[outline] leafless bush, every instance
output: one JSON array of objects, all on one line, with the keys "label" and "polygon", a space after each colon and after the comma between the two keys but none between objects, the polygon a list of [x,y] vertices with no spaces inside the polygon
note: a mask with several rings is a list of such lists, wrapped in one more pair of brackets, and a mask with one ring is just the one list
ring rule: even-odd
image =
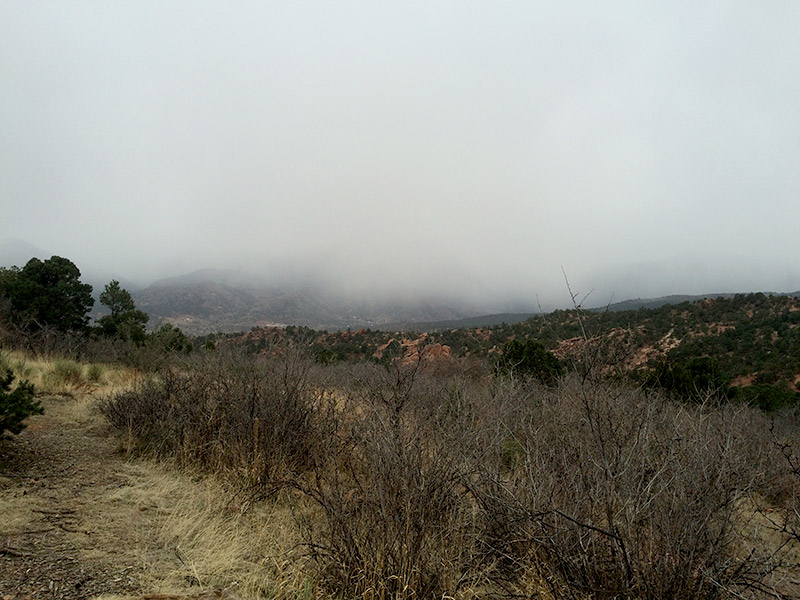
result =
[{"label": "leafless bush", "polygon": [[[792,572],[785,551],[800,522],[792,471],[785,468],[786,448],[774,440],[792,440],[798,429],[785,420],[779,436],[762,413],[744,406],[684,405],[630,386],[574,375],[553,388],[513,380],[471,377],[423,368],[423,363],[321,367],[289,348],[273,348],[268,359],[221,353],[190,358],[195,363],[167,369],[138,389],[103,402],[102,410],[136,450],[228,474],[250,490],[267,493],[280,486],[288,492],[319,582],[328,593],[349,598],[404,598],[466,595],[531,596],[542,591],[554,598],[695,598],[779,596],[770,575]],[[775,538],[767,543],[758,537],[769,527]]]},{"label": "leafless bush", "polygon": [[456,380],[440,378],[422,372],[418,365],[406,366],[395,365],[387,370],[380,367],[359,370],[351,388],[342,400],[333,442],[328,454],[317,456],[311,478],[297,486],[318,508],[322,519],[299,519],[308,537],[308,544],[321,569],[322,579],[329,589],[345,597],[384,598],[432,598],[454,593],[479,578],[483,561],[475,545],[478,520],[468,484],[475,471],[475,402],[471,390]]},{"label": "leafless bush", "polygon": [[518,462],[511,464],[502,454],[496,459],[494,474],[478,493],[487,518],[488,541],[513,572],[536,567],[556,597],[715,598],[731,591],[741,595],[770,591],[765,579],[778,562],[769,549],[744,548],[742,532],[755,519],[756,510],[747,506],[750,496],[764,489],[767,455],[762,436],[753,436],[753,428],[765,426],[750,409],[685,407],[629,387],[568,381],[553,395],[535,404],[526,419],[521,421],[513,438]]},{"label": "leafless bush", "polygon": [[319,387],[310,379],[314,363],[288,348],[282,356],[265,359],[239,356],[233,353],[209,355],[197,358],[192,366],[167,368],[156,377],[142,383],[138,389],[123,393],[102,403],[101,411],[129,442],[130,449],[161,457],[169,456],[206,470],[229,472],[251,484],[254,489],[271,487],[287,473],[300,469],[309,462],[311,455],[319,451],[314,419],[316,398]]},{"label": "leafless bush", "polygon": [[[775,415],[770,427],[770,435],[773,448],[776,452],[777,456],[768,502],[762,508],[762,513],[769,528],[794,551],[793,562],[790,567],[792,573],[800,572],[800,446],[798,442],[800,430],[800,411],[795,409],[784,411]],[[800,583],[795,574],[793,582],[800,598]]]}]

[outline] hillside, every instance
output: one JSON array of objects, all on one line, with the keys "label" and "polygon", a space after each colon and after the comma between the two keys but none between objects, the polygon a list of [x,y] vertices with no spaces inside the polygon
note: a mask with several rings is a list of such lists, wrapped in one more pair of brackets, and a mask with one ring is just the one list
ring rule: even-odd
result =
[{"label": "hillside", "polygon": [[[498,313],[460,319],[441,321],[416,322],[410,321],[385,323],[375,327],[384,331],[430,331],[494,327],[519,323],[541,315],[541,312],[528,312],[526,313]],[[620,312],[643,309],[654,309],[662,306],[715,298],[731,298],[737,295],[731,293],[719,294],[687,295],[672,295],[655,298],[637,298],[586,309],[586,311],[598,313],[605,312]]]},{"label": "hillside", "polygon": [[[800,375],[800,299],[795,295],[768,295],[757,293],[669,304],[650,309],[596,312],[590,311],[560,310],[515,323],[496,325],[446,329],[378,331],[367,329],[327,333],[301,327],[255,329],[249,333],[231,339],[237,343],[256,352],[279,340],[292,339],[308,346],[328,360],[378,359],[394,341],[399,351],[414,352],[421,344],[438,346],[446,357],[488,359],[510,339],[536,338],[565,362],[579,361],[587,348],[605,352],[605,359],[618,372],[629,374],[641,369],[649,369],[658,363],[685,364],[698,357],[709,357],[733,386],[768,386],[789,392],[799,389]],[[469,319],[455,323],[471,323]]]}]

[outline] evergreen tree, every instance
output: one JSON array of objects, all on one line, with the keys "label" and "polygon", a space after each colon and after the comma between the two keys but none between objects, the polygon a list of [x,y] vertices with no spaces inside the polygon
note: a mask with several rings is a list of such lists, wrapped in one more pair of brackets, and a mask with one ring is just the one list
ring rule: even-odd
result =
[{"label": "evergreen tree", "polygon": [[69,260],[55,255],[43,261],[33,257],[22,269],[5,269],[0,278],[0,289],[8,298],[12,321],[28,330],[39,329],[48,326],[53,327],[61,331],[81,331],[87,328],[89,320],[88,312],[94,304],[91,285],[80,282],[80,270]]},{"label": "evergreen tree", "polygon": [[0,437],[7,431],[18,435],[25,427],[24,420],[29,416],[36,414],[42,414],[43,410],[39,402],[34,399],[33,386],[27,382],[22,382],[11,392],[11,387],[14,377],[10,370],[6,370],[5,376],[0,377]]},{"label": "evergreen tree", "polygon": [[148,315],[137,309],[129,292],[121,287],[118,281],[112,280],[104,289],[100,296],[100,302],[111,310],[111,314],[102,317],[97,321],[103,334],[112,337],[118,337],[140,343],[145,340],[145,326],[149,319]]},{"label": "evergreen tree", "polygon": [[532,376],[545,385],[554,385],[559,377],[564,374],[564,367],[553,353],[549,351],[538,341],[529,339],[524,342],[514,339],[505,343],[502,349],[502,355],[498,361],[497,368],[500,373]]}]

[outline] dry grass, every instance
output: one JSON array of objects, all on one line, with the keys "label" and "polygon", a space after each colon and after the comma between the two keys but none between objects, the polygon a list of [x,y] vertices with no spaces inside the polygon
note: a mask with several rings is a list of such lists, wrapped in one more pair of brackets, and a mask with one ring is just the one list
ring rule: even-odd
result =
[{"label": "dry grass", "polygon": [[[214,477],[193,476],[169,466],[143,461],[125,467],[131,484],[109,494],[106,502],[116,510],[129,514],[130,531],[115,533],[120,537],[136,540],[136,557],[144,588],[156,593],[186,593],[187,586],[226,590],[240,598],[295,598],[312,596],[313,584],[302,571],[296,552],[300,539],[286,502],[261,503],[247,507],[236,503],[233,491]],[[141,515],[148,515],[149,528],[141,528]]]},{"label": "dry grass", "polygon": [[[136,579],[141,588],[149,593],[184,595],[204,590],[222,589],[243,600],[269,598],[315,598],[314,583],[303,569],[303,561],[296,552],[300,540],[288,503],[284,501],[247,506],[235,503],[232,491],[213,477],[192,476],[166,465],[158,465],[150,461],[123,464],[124,485],[98,489],[91,502],[91,521],[85,514],[82,527],[92,530],[92,545],[79,551],[83,559],[94,562],[113,563]],[[42,516],[36,512],[50,508],[43,498],[2,492],[7,481],[0,479],[0,540],[15,543],[33,530],[53,527],[41,524]]]},{"label": "dry grass", "polygon": [[0,539],[12,539],[18,536],[23,535],[25,531],[29,529],[31,521],[35,520],[34,510],[44,507],[37,503],[31,503],[29,499],[20,495],[16,495],[3,492],[3,488],[10,486],[11,482],[4,478],[0,483],[0,515],[2,515],[2,519],[0,519]]},{"label": "dry grass", "polygon": [[112,395],[130,389],[141,376],[138,372],[133,369],[117,365],[109,365],[97,363],[80,363],[73,360],[46,356],[30,356],[18,351],[1,351],[0,364],[12,370],[18,380],[26,380],[33,384],[37,395],[50,395],[78,397],[84,397],[99,393]]},{"label": "dry grass", "polygon": [[[9,352],[2,359],[40,389],[63,397],[48,399],[48,414],[83,428],[103,427],[96,412],[101,397],[117,403],[122,446],[165,459],[160,464],[148,459],[120,464],[126,483],[103,490],[96,502],[98,552],[117,546],[114,560],[126,561],[148,592],[177,595],[221,588],[238,598],[340,598],[485,597],[572,598],[595,597],[724,597],[723,588],[736,596],[760,596],[737,579],[742,572],[764,592],[793,589],[784,587],[798,548],[782,547],[781,514],[767,500],[775,459],[770,453],[769,424],[757,411],[680,406],[631,388],[563,382],[557,391],[440,379],[413,371],[353,370],[343,382],[319,380],[309,365],[287,359],[268,364],[224,363],[221,356],[183,373],[165,373],[149,388],[132,369],[29,358]],[[9,516],[0,534],[24,527],[26,510],[4,500],[0,513]],[[710,585],[700,571],[729,579]],[[698,560],[678,564],[687,547]],[[305,435],[309,443],[285,447]],[[149,417],[153,427],[137,437]],[[277,461],[268,469],[260,466],[266,460]],[[253,493],[259,483],[268,493]]]},{"label": "dry grass", "polygon": [[79,363],[72,360],[41,356],[28,356],[18,351],[3,351],[0,357],[0,365],[10,369],[15,375],[15,383],[26,380],[33,384],[37,396],[51,397],[45,405],[45,409],[56,416],[64,423],[69,425],[102,424],[97,408],[100,398],[113,396],[133,388],[144,377],[134,369],[118,365],[109,365],[97,363]]},{"label": "dry grass", "polygon": [[[203,476],[151,461],[126,462],[109,453],[113,471],[120,472],[124,483],[86,489],[87,499],[79,499],[84,528],[92,530],[92,545],[79,551],[84,560],[118,564],[149,593],[173,593],[183,595],[203,590],[222,589],[243,600],[266,598],[315,598],[316,591],[299,551],[301,541],[289,500],[280,494],[270,502],[252,503],[252,498],[236,496],[235,490],[213,476]],[[135,370],[115,365],[86,364],[43,357],[30,357],[18,352],[2,352],[0,360],[20,378],[32,381],[45,406],[45,420],[64,426],[77,438],[109,428],[96,409],[102,399],[129,391],[144,377]],[[37,526],[42,516],[34,511],[48,508],[46,499],[12,492],[16,480],[0,476],[0,539],[12,539]],[[32,423],[33,435],[42,424]]]}]

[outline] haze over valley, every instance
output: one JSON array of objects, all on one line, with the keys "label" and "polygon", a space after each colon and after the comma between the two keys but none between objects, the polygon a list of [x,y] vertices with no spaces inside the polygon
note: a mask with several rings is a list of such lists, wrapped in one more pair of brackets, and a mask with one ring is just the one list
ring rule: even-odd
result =
[{"label": "haze over valley", "polygon": [[[570,308],[576,303],[587,309],[629,310],[691,300],[754,292],[797,294],[790,277],[764,277],[762,280],[785,286],[780,288],[752,288],[746,277],[739,283],[724,273],[712,274],[701,268],[690,269],[687,264],[649,265],[617,269],[604,274],[604,280],[612,283],[599,289],[579,287],[562,272],[560,300],[547,302],[538,295],[511,294],[505,288],[493,289],[440,268],[438,278],[430,275],[437,272],[429,269],[416,279],[389,281],[371,286],[365,281],[347,280],[347,269],[339,281],[318,270],[296,263],[274,264],[266,271],[251,271],[241,267],[230,269],[202,269],[149,282],[136,281],[108,271],[80,266],[83,280],[91,284],[96,299],[108,282],[116,278],[131,292],[138,306],[151,317],[150,328],[166,323],[177,326],[190,335],[245,331],[255,327],[296,325],[332,330],[367,328],[395,330],[417,330],[511,323],[560,308]],[[7,239],[0,242],[0,253],[7,266],[22,266],[32,257],[49,257],[50,253],[27,243]],[[97,304],[93,312],[96,318],[103,314],[103,307]],[[673,290],[695,292],[672,294]]]},{"label": "haze over valley", "polygon": [[239,2],[222,11],[211,2],[93,4],[79,1],[68,5],[3,3],[0,22],[0,240],[42,249],[16,258],[3,249],[0,264],[16,264],[33,256],[67,256],[100,285],[115,277],[132,289],[204,269],[246,271],[273,288],[324,290],[353,301],[443,302],[453,314],[548,310],[570,304],[561,267],[578,293],[594,306],[637,297],[759,291],[791,291],[800,287],[800,238],[795,234],[800,193],[799,38],[800,6],[782,2],[766,8],[746,2],[678,6],[665,2],[605,6],[584,0],[566,5],[426,2],[393,7],[357,2],[333,5],[311,2],[278,7],[269,3]]},{"label": "haze over valley", "polygon": [[[416,318],[468,316],[487,312],[551,310],[571,304],[561,268],[588,305],[668,295],[794,290],[800,288],[800,238],[796,234],[800,190],[799,39],[800,6],[786,2],[764,7],[743,1],[679,6],[666,2],[605,5],[583,1],[568,4],[413,2],[394,7],[364,3],[236,3],[222,11],[215,3],[77,2],[66,4],[3,3],[0,13],[0,264],[19,264],[31,257],[67,256],[97,288],[113,278],[137,293],[158,281],[208,269],[246,273],[246,286],[297,296],[318,324],[329,321],[324,312],[346,315],[350,305],[364,321],[394,318],[376,304],[406,305]],[[294,313],[283,309],[275,315],[253,314],[253,319],[290,319]],[[29,249],[15,257],[10,247]]]}]

